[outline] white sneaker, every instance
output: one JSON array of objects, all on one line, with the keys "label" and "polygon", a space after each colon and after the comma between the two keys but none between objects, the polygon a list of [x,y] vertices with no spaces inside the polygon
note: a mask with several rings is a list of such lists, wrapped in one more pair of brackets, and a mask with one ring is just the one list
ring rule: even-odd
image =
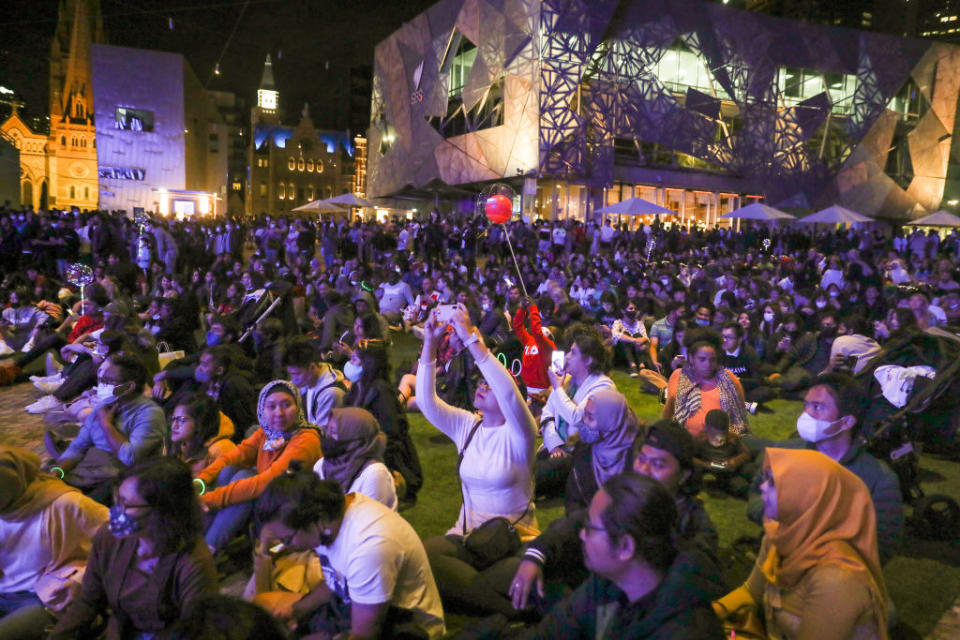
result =
[{"label": "white sneaker", "polygon": [[747,411],[751,414],[755,414],[758,406],[758,402],[747,402],[745,406],[746,406]]},{"label": "white sneaker", "polygon": [[27,413],[36,414],[45,413],[49,411],[62,409],[63,405],[59,400],[52,395],[44,396],[34,403],[26,407]]},{"label": "white sneaker", "polygon": [[59,374],[64,369],[64,365],[57,361],[53,354],[53,353],[48,352],[46,356],[46,373],[48,377]]},{"label": "white sneaker", "polygon": [[53,394],[63,383],[63,379],[58,375],[55,380],[46,381],[48,380],[33,381],[33,385],[40,391],[46,394]]},{"label": "white sneaker", "polygon": [[21,353],[26,353],[33,350],[35,343],[34,339],[31,337],[27,342],[21,349]]},{"label": "white sneaker", "polygon": [[15,350],[10,347],[3,339],[0,339],[0,356],[4,356],[9,355],[15,353]]},{"label": "white sneaker", "polygon": [[49,382],[62,381],[60,372],[55,374],[44,376],[30,376],[29,380],[34,383],[39,382]]}]

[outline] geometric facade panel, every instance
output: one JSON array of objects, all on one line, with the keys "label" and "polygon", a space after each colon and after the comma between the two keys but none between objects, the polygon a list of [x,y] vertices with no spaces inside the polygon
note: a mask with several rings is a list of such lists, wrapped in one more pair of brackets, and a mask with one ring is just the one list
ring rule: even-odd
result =
[{"label": "geometric facade panel", "polygon": [[[610,185],[627,152],[633,162],[707,172],[764,195],[769,202],[807,202],[811,208],[837,203],[880,217],[907,218],[937,209],[943,196],[960,88],[960,49],[949,45],[791,21],[692,0],[443,0],[376,47],[369,174],[370,195],[382,195],[439,179],[454,185],[512,176],[519,171],[596,187]],[[458,32],[476,45],[475,58],[461,93],[453,96],[441,49]],[[430,124],[449,117],[450,106],[463,105],[464,126],[454,134]],[[409,67],[423,61],[424,69],[417,86]],[[472,115],[496,101],[503,113]],[[385,134],[397,137],[393,145],[378,144]]]}]

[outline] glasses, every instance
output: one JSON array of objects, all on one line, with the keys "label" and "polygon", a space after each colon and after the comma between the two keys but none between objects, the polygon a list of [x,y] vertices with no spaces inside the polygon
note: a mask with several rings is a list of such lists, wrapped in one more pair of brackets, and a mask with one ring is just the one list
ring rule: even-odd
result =
[{"label": "glasses", "polygon": [[187,422],[187,421],[191,419],[189,416],[175,416],[170,419],[171,424],[183,424]]}]

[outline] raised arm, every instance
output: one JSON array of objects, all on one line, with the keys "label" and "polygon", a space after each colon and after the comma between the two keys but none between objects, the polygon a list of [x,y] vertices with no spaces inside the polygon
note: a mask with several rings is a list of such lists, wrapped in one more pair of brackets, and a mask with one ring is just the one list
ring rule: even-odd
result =
[{"label": "raised arm", "polygon": [[464,428],[468,428],[475,420],[475,416],[467,411],[450,405],[438,397],[436,390],[436,352],[439,341],[445,330],[445,326],[439,324],[434,313],[430,312],[424,325],[424,341],[416,377],[416,390],[417,406],[423,415],[429,422],[459,445],[458,434]]}]

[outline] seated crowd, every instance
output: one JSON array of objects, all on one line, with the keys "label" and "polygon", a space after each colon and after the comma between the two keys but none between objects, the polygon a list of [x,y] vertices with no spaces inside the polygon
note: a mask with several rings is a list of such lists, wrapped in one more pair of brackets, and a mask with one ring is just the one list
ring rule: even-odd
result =
[{"label": "seated crowd", "polygon": [[[47,457],[0,443],[0,638],[439,638],[447,634],[445,612],[484,618],[464,624],[463,637],[720,639],[752,630],[760,637],[791,639],[886,638],[897,623],[881,567],[898,553],[904,530],[903,490],[896,474],[862,444],[888,391],[869,393],[879,356],[934,327],[960,325],[959,233],[898,235],[840,229],[814,235],[787,228],[730,230],[562,222],[510,225],[517,263],[508,260],[502,227],[471,217],[376,224],[272,218],[251,221],[132,221],[121,214],[0,210],[3,309],[0,336],[0,386],[29,380],[43,395],[25,410],[44,415]],[[414,410],[454,444],[461,507],[445,534],[422,540],[403,515],[423,495],[439,490],[424,473],[407,417]],[[755,565],[743,585],[724,583],[718,533],[698,495],[704,476],[744,503],[744,516],[764,527]],[[779,398],[803,401],[794,439],[774,442],[753,434],[750,418]],[[660,396],[660,415],[639,413],[610,374],[616,368],[637,392]],[[241,601],[217,594],[225,576],[240,569],[251,573]],[[406,332],[423,342],[416,362],[396,363],[394,343]],[[564,514],[541,529],[536,503],[562,497]],[[934,428],[927,436],[943,447],[955,446],[953,432]],[[74,261],[91,267],[82,285]]]}]

